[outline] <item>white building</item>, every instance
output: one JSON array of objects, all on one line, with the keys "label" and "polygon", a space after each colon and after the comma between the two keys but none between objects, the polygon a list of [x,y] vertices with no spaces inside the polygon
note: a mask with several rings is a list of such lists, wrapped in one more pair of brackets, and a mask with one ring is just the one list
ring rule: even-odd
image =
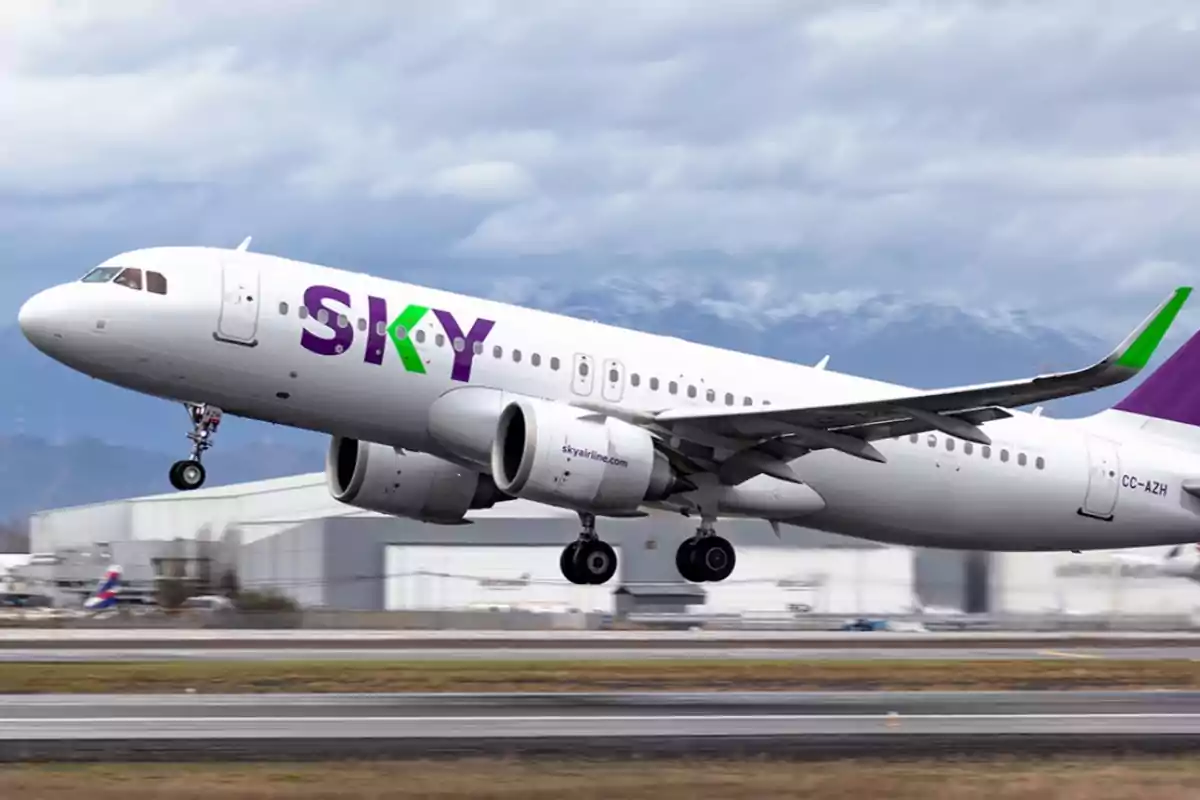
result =
[{"label": "white building", "polygon": [[507,608],[612,612],[618,587],[627,595],[654,596],[660,604],[694,603],[705,613],[831,613],[851,615],[910,611],[914,605],[915,552],[786,526],[779,541],[766,523],[754,520],[721,519],[719,528],[737,547],[738,567],[723,584],[689,585],[680,578],[673,563],[676,546],[693,533],[696,521],[662,512],[644,518],[600,520],[600,534],[617,549],[621,567],[616,578],[604,587],[578,587],[567,582],[559,572],[558,559],[564,545],[575,539],[580,525],[574,513],[520,500],[471,513],[472,525],[438,526],[358,510],[331,499],[322,472],[287,478],[41,512],[30,520],[32,551],[59,556],[52,581],[73,591],[91,588],[107,563],[120,563],[130,590],[152,592],[156,578],[179,571],[202,588],[213,589],[231,572],[242,587],[280,590],[307,607],[361,610]]},{"label": "white building", "polygon": [[[1200,584],[1184,578],[1159,575],[1153,562],[1164,557],[1171,547],[1100,551],[996,554],[991,558],[991,606],[994,613],[1008,615],[1047,615],[1118,617],[1188,617],[1200,614]],[[1123,558],[1134,554],[1148,560],[1145,564]]]}]

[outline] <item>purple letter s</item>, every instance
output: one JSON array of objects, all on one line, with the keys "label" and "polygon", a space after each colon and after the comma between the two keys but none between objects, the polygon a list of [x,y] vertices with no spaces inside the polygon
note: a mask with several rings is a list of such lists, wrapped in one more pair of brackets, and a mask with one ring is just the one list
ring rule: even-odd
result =
[{"label": "purple letter s", "polygon": [[[304,297],[304,304],[310,317],[329,328],[333,333],[333,338],[323,338],[312,333],[306,329],[302,332],[301,345],[311,352],[322,355],[335,355],[345,352],[353,343],[354,331],[352,326],[341,327],[336,325],[338,314],[325,306],[325,302],[331,300],[337,301],[349,307],[350,299],[348,293],[330,286],[317,285],[307,288]],[[322,310],[328,317],[323,321],[318,316]]]}]

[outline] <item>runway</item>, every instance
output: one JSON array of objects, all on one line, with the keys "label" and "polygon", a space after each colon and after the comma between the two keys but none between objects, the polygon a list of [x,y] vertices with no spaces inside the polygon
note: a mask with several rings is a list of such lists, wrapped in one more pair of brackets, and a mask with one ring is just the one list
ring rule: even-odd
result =
[{"label": "runway", "polygon": [[845,661],[898,660],[938,660],[957,661],[1082,659],[1087,660],[1159,660],[1182,659],[1200,662],[1200,647],[1024,647],[965,647],[949,648],[917,647],[757,647],[752,645],[721,647],[454,647],[297,647],[112,647],[0,648],[0,662],[64,662],[227,661],[258,662],[283,661],[350,661],[375,662],[422,661],[557,661],[748,660]]},{"label": "runway", "polygon": [[51,759],[56,760],[310,758],[344,755],[405,757],[472,754],[585,755],[592,757],[692,753],[821,755],[861,755],[993,752],[1200,752],[1200,692],[788,693],[735,692],[727,693],[456,694],[380,695],[41,695],[0,697],[0,758],[7,760]]}]

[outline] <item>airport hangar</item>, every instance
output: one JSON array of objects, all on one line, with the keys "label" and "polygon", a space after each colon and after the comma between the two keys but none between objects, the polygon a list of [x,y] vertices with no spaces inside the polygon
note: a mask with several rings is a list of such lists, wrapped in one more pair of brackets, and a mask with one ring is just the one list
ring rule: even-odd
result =
[{"label": "airport hangar", "polygon": [[862,615],[914,613],[918,605],[969,612],[1036,617],[1052,614],[1192,617],[1200,606],[1200,583],[1153,576],[1149,570],[1120,563],[1108,553],[963,553],[889,546],[786,525],[777,539],[765,521],[723,518],[718,527],[737,547],[737,565],[732,577],[719,584],[688,584],[673,566],[676,546],[694,532],[695,520],[658,512],[642,518],[602,520],[601,535],[618,550],[618,575],[604,586],[575,586],[563,579],[558,564],[562,547],[576,538],[580,523],[572,512],[518,499],[471,513],[472,525],[435,525],[363,511],[332,499],[322,472],[271,480],[121,500],[36,513],[30,520],[32,564],[21,572],[60,604],[77,602],[111,562],[123,566],[125,593],[152,597],[159,576],[183,573],[199,594],[217,590],[227,573],[234,573],[241,588],[281,591],[309,609],[370,611],[393,610],[512,610],[614,614],[681,611],[776,618],[809,614]]}]

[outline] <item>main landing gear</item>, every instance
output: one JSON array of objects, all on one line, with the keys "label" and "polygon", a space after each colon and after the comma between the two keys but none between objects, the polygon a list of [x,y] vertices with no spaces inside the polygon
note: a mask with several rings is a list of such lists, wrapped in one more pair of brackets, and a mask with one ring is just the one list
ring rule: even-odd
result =
[{"label": "main landing gear", "polygon": [[712,520],[703,520],[693,537],[684,541],[679,547],[676,554],[676,565],[680,575],[690,582],[722,582],[732,574],[736,561],[735,550],[730,542],[715,534]]},{"label": "main landing gear", "polygon": [[618,563],[616,553],[612,547],[598,538],[595,529],[595,514],[579,513],[583,529],[577,540],[565,547],[560,558],[560,568],[565,578],[575,585],[603,585],[615,575]]},{"label": "main landing gear", "polygon": [[185,403],[194,429],[187,436],[192,443],[192,452],[190,458],[174,463],[169,472],[169,478],[173,487],[182,491],[190,491],[200,488],[205,482],[206,472],[201,462],[203,453],[213,446],[212,439],[218,430],[222,415],[221,409],[207,404]]}]

